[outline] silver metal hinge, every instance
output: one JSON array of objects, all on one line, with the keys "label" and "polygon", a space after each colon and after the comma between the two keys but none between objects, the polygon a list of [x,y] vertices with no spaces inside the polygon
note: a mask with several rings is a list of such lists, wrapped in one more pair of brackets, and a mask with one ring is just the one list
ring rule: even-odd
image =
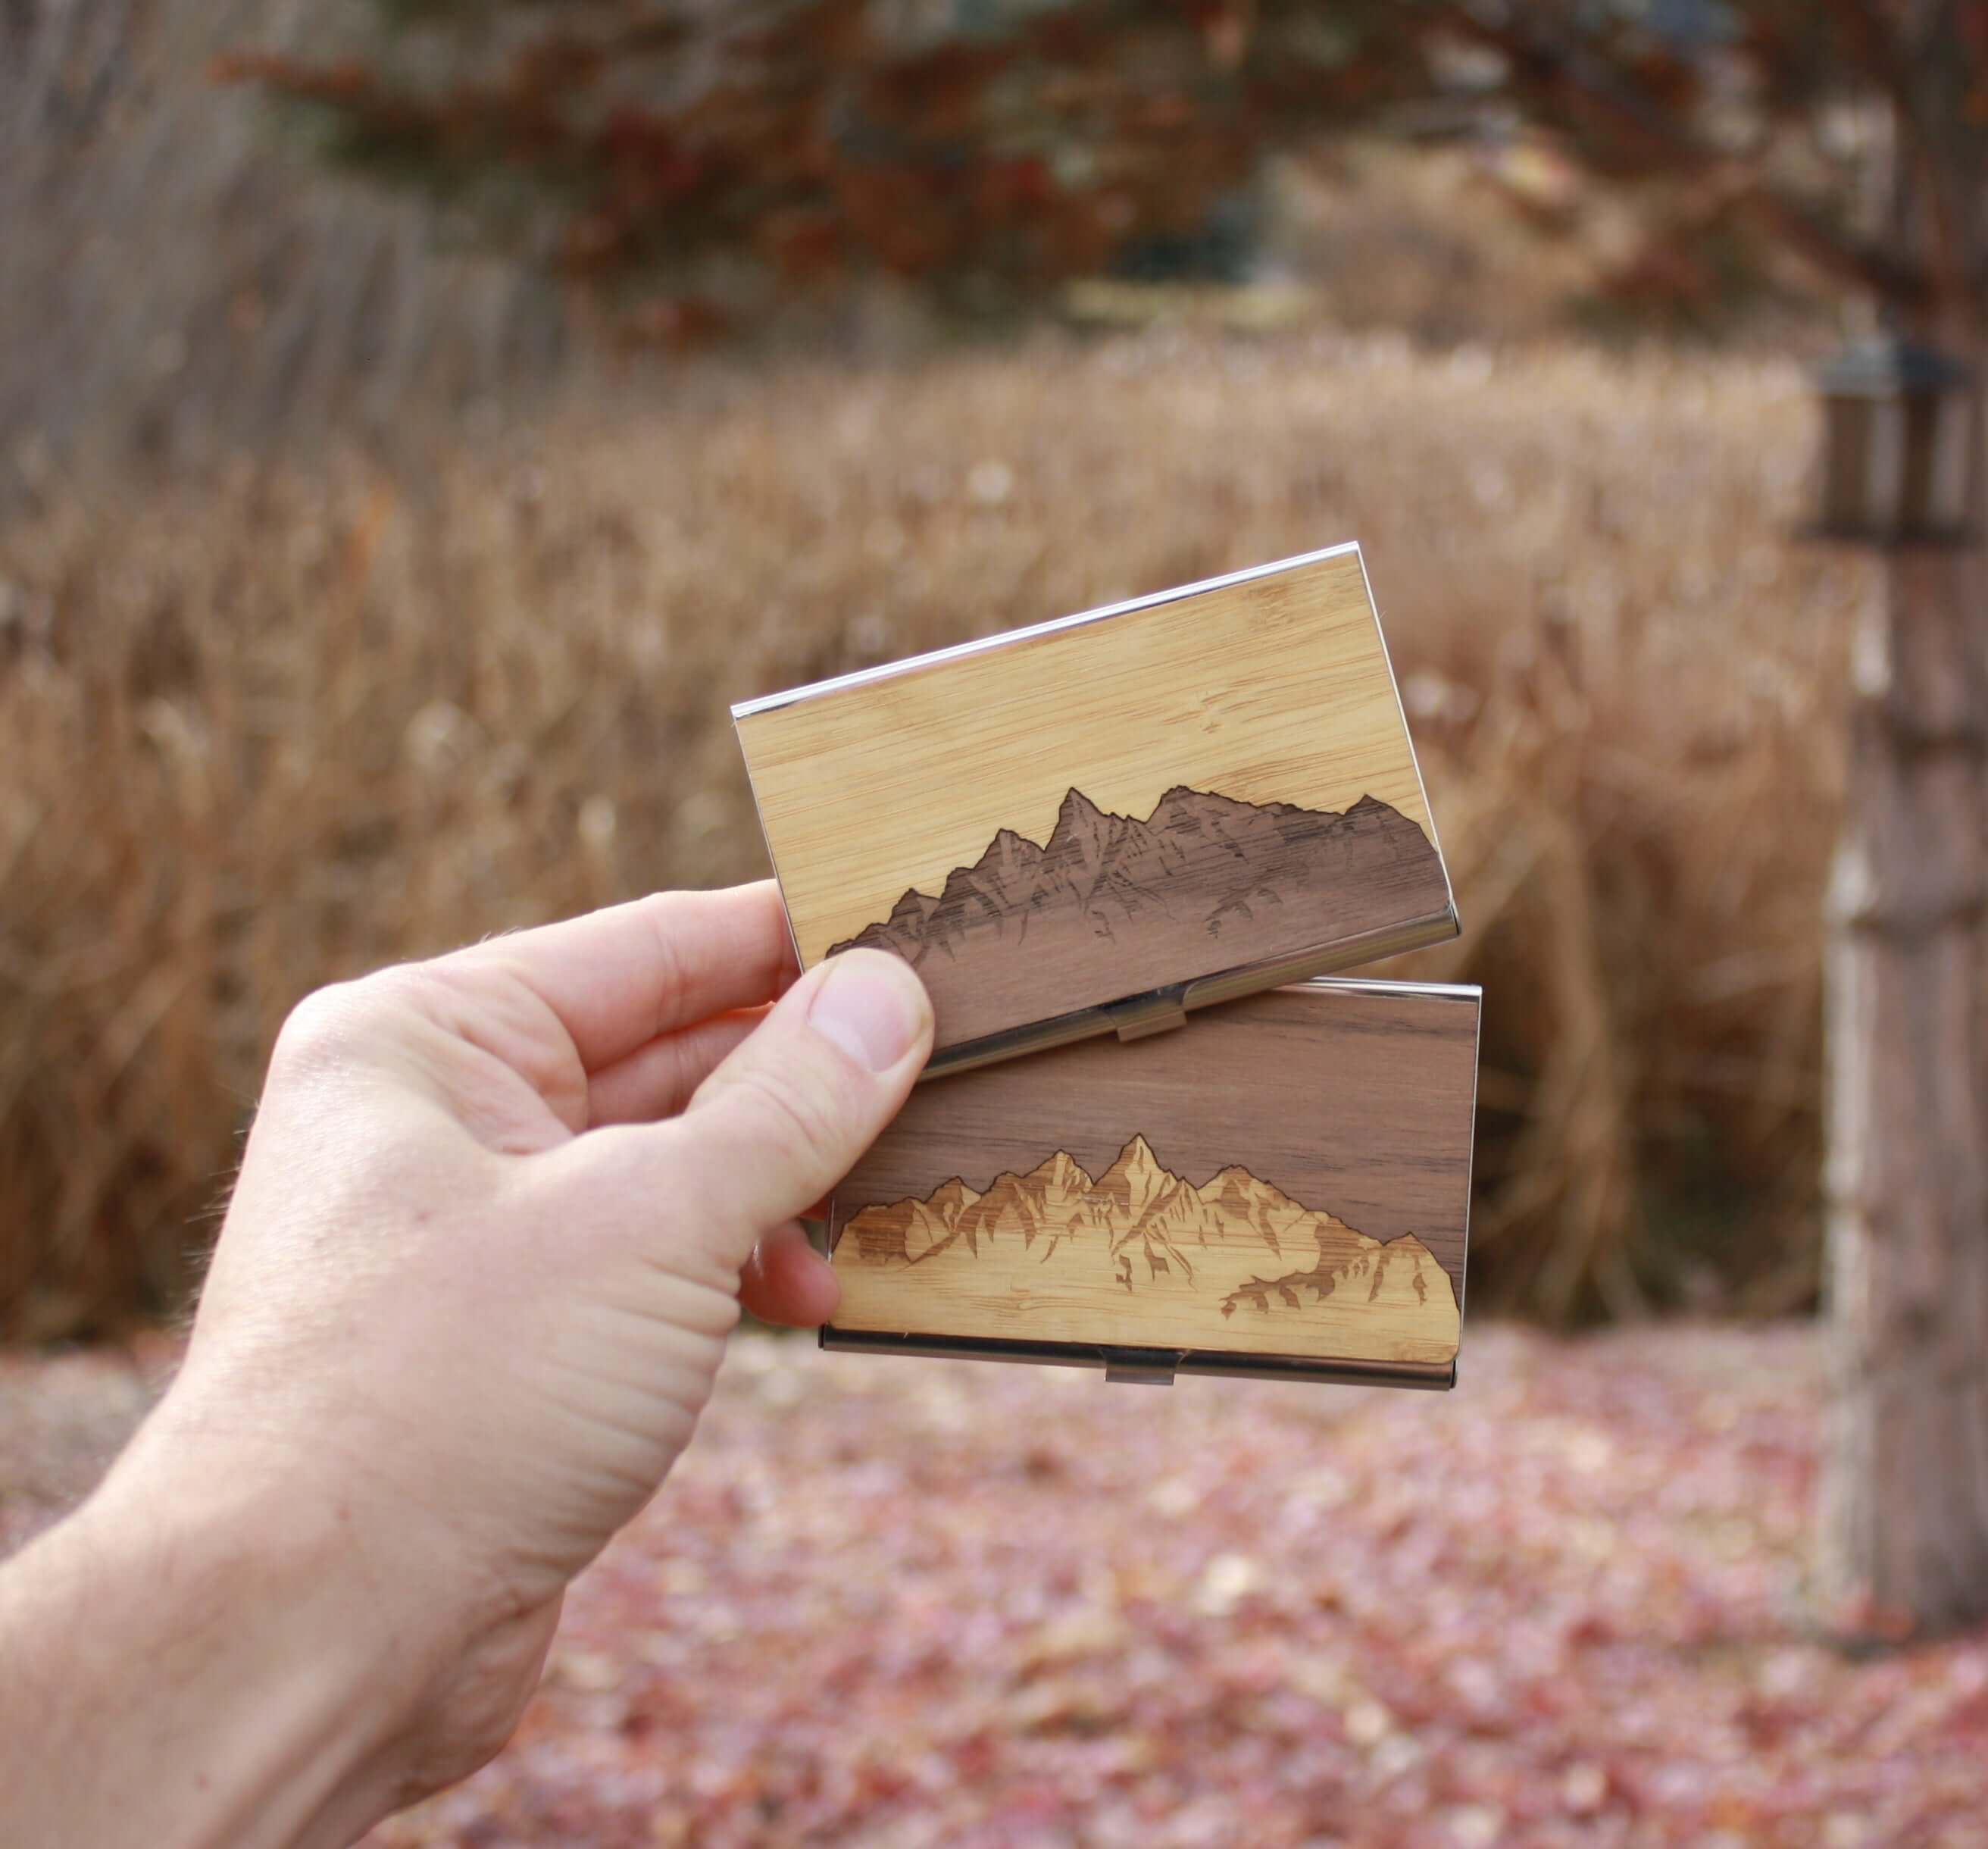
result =
[{"label": "silver metal hinge", "polygon": [[1182,1357],[1180,1352],[1119,1348],[1110,1351],[1106,1356],[1105,1377],[1106,1383],[1171,1387],[1174,1383],[1175,1370]]}]

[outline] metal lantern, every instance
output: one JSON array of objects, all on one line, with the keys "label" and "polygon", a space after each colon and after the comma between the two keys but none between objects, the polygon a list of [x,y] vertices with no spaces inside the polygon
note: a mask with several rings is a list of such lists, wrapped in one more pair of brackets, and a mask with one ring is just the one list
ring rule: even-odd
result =
[{"label": "metal lantern", "polygon": [[1966,536],[1971,524],[1973,458],[1971,375],[1967,368],[1935,350],[1885,337],[1849,347],[1823,367],[1818,377],[1826,414],[1821,526],[1826,534],[1882,543],[1951,543]]}]

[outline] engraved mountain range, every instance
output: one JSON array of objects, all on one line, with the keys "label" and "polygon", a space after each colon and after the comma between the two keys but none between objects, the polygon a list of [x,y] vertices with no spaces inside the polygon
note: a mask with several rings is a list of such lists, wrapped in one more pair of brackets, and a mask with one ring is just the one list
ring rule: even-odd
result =
[{"label": "engraved mountain range", "polygon": [[1461,1326],[1457,1299],[1447,1274],[1412,1234],[1381,1243],[1325,1211],[1307,1207],[1240,1166],[1226,1167],[1199,1187],[1165,1167],[1143,1136],[1135,1136],[1097,1180],[1061,1150],[1026,1175],[1001,1174],[981,1194],[953,1177],[925,1198],[866,1207],[849,1220],[832,1257],[844,1294],[837,1326],[1156,1346],[1209,1346],[1441,1363],[1454,1356]]},{"label": "engraved mountain range", "polygon": [[1047,841],[1040,845],[1003,828],[973,865],[955,869],[937,896],[906,891],[887,918],[832,946],[830,954],[859,946],[892,950],[917,967],[933,997],[944,1045],[1258,961],[1290,957],[1446,912],[1451,901],[1441,859],[1418,823],[1368,794],[1341,813],[1276,802],[1258,804],[1176,785],[1144,819],[1104,811],[1074,787],[1065,796]]}]

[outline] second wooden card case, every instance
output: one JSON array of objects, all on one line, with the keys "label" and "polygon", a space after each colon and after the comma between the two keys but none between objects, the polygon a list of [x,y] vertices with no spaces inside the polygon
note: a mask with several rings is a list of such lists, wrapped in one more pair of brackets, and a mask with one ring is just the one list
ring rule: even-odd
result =
[{"label": "second wooden card case", "polygon": [[1199,1015],[1188,1028],[1124,1045],[1094,1039],[922,1085],[833,1197],[827,1238],[843,1296],[825,1347],[1095,1364],[1129,1378],[1168,1379],[1176,1372],[1251,1374],[1437,1387],[1453,1384],[1462,1324],[1480,1001],[1475,987],[1324,980],[1262,993]]},{"label": "second wooden card case", "polygon": [[802,966],[855,945],[902,955],[920,971],[938,1017],[932,1075],[1114,1031],[1127,1040],[1177,1023],[1184,1011],[1454,936],[1455,908],[1357,547],[1348,545],[745,703],[733,713]]}]

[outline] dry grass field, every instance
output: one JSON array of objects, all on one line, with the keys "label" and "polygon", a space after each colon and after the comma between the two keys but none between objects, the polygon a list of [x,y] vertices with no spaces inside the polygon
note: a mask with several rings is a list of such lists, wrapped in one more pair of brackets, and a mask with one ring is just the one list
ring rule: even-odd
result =
[{"label": "dry grass field", "polygon": [[816,361],[706,367],[540,428],[305,469],[252,467],[164,488],[42,472],[0,527],[0,1337],[86,1334],[171,1304],[227,1178],[269,1042],[286,1007],[323,980],[655,886],[752,877],[765,860],[725,709],[738,697],[1351,537],[1365,544],[1467,926],[1458,946],[1412,960],[1415,974],[1482,980],[1488,997],[1473,1299],[1571,1319],[1665,1301],[1778,1309],[1813,1290],[1819,900],[1834,821],[1845,618],[1869,586],[1861,564],[1792,540],[1812,430],[1798,374],[1745,361],[1553,351],[1420,356],[1398,341],[1300,334],[1261,343],[1157,331],[1086,344],[1050,337],[887,372]]}]

